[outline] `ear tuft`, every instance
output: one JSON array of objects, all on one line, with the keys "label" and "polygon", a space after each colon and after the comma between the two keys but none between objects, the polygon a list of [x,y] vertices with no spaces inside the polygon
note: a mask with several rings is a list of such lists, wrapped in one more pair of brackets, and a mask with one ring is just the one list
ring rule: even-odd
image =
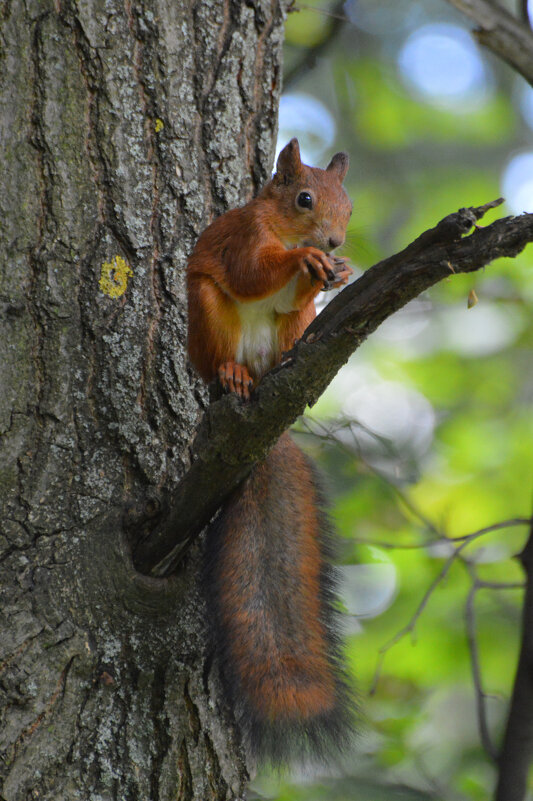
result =
[{"label": "ear tuft", "polygon": [[334,172],[338,175],[339,181],[342,183],[349,167],[349,157],[347,153],[343,152],[339,152],[333,156],[326,170]]},{"label": "ear tuft", "polygon": [[298,139],[294,137],[289,142],[279,153],[276,165],[276,177],[285,183],[289,183],[292,179],[296,177],[301,170],[302,166]]}]

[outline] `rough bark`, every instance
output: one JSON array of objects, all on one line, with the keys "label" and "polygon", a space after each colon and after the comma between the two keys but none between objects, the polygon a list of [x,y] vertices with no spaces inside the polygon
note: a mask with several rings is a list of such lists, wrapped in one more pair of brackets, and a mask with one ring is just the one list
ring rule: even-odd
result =
[{"label": "rough bark", "polygon": [[78,0],[6,2],[0,10],[0,167],[4,181],[0,197],[0,383],[0,491],[3,504],[0,522],[0,796],[7,801],[210,799],[241,798],[246,774],[241,748],[228,715],[218,701],[216,682],[205,652],[201,605],[195,585],[196,550],[192,548],[178,576],[153,581],[136,573],[120,527],[124,505],[146,495],[159,498],[178,486],[203,391],[188,371],[185,353],[184,264],[193,242],[212,215],[247,199],[270,170],[279,86],[282,13],[278,0],[260,0],[251,4],[222,0]]}]

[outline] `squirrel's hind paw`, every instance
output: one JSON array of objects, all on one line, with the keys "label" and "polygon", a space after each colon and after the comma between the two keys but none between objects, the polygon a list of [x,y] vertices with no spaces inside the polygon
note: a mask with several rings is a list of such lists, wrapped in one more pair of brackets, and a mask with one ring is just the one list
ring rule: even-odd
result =
[{"label": "squirrel's hind paw", "polygon": [[218,377],[224,391],[236,393],[245,400],[249,400],[251,391],[253,388],[253,380],[250,375],[246,366],[233,362],[224,362],[218,369]]}]

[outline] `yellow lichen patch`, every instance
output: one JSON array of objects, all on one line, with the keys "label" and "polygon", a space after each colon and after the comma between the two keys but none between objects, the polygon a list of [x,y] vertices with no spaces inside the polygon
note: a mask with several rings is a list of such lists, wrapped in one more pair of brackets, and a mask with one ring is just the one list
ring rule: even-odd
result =
[{"label": "yellow lichen patch", "polygon": [[158,117],[155,121],[155,132],[158,133],[163,129],[164,125],[163,121],[159,118]]},{"label": "yellow lichen patch", "polygon": [[123,295],[127,288],[128,278],[132,276],[133,272],[131,268],[121,256],[115,255],[111,262],[103,262],[101,269],[101,276],[99,281],[99,285],[102,292],[112,298],[117,298]]}]

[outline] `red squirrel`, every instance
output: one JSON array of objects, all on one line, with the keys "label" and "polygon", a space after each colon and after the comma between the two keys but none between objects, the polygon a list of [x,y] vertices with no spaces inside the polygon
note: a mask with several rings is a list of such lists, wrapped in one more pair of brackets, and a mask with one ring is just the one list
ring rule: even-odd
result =
[{"label": "red squirrel", "polygon": [[[315,469],[285,432],[262,464],[257,465],[241,487],[232,495],[208,531],[203,583],[208,607],[209,624],[226,692],[253,756],[278,764],[294,758],[326,758],[347,746],[351,731],[351,697],[344,677],[334,606],[335,571],[331,563],[330,532]],[[293,138],[279,154],[274,175],[254,200],[217,218],[201,235],[188,264],[189,348],[190,359],[206,383],[217,377],[224,388],[248,400],[255,384],[290,349],[316,315],[314,299],[321,290],[344,285],[352,271],[343,259],[331,258],[330,251],[343,244],[352,206],[342,184],[350,162],[346,153],[337,153],[324,171],[301,162],[298,140]]]}]

